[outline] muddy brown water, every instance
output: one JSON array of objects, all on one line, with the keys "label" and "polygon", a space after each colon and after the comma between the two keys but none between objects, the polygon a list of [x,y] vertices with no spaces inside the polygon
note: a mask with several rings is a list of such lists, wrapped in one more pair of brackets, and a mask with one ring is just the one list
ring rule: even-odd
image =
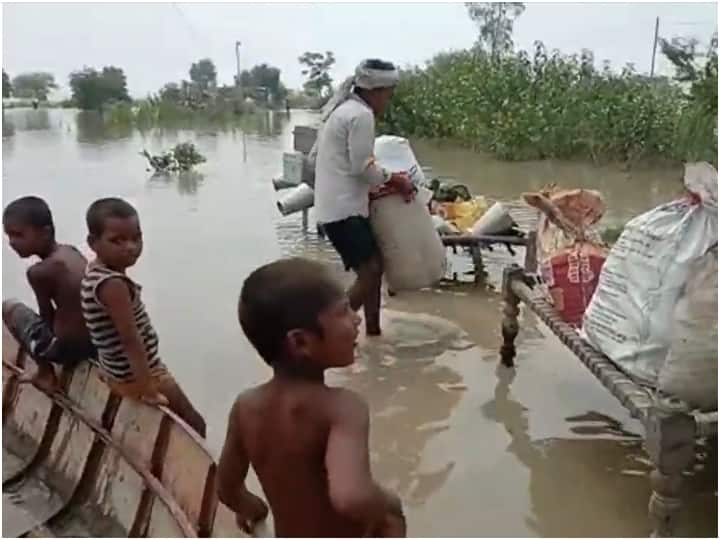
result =
[{"label": "muddy brown water", "polygon": [[[485,254],[489,273],[487,288],[461,283],[385,299],[385,336],[377,341],[361,341],[357,364],[329,376],[329,381],[355,389],[366,397],[372,410],[371,448],[374,471],[379,481],[398,491],[404,502],[411,536],[644,536],[648,534],[649,464],[640,439],[641,427],[533,315],[524,312],[518,342],[518,366],[514,371],[497,367],[501,302],[496,290],[500,267],[513,259],[501,249]],[[7,110],[4,121],[14,124],[3,141],[3,204],[24,194],[44,196],[53,210],[59,240],[85,246],[84,210],[97,197],[113,195],[128,198],[139,210],[147,244],[133,275],[143,286],[143,294],[158,331],[164,359],[208,421],[208,443],[216,454],[222,445],[228,411],[236,393],[265,379],[270,374],[246,341],[235,318],[236,299],[243,280],[256,266],[286,254],[304,255],[327,261],[346,279],[330,246],[310,231],[302,232],[299,216],[279,218],[270,179],[280,174],[282,151],[291,149],[293,125],[315,122],[314,115],[300,111],[257,117],[242,130],[107,130],[91,116],[69,111]],[[681,189],[679,168],[636,168],[628,172],[619,167],[560,162],[503,163],[464,149],[415,140],[416,157],[438,174],[457,177],[478,193],[507,199],[550,182],[601,189],[608,201],[608,222],[617,224],[670,198]],[[698,448],[698,462],[688,477],[688,495],[681,534],[717,537],[717,463],[715,449]],[[151,177],[138,153],[145,147],[153,153],[189,139],[209,158],[195,173],[173,178]],[[28,261],[20,261],[3,241],[3,298],[15,296],[33,304],[33,295],[24,278]],[[468,268],[467,260],[453,257],[452,264],[459,273]]]}]

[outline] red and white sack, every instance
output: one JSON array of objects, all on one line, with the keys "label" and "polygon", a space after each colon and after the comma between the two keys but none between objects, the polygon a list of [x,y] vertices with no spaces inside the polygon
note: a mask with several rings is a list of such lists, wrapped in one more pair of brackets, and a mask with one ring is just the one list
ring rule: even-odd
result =
[{"label": "red and white sack", "polygon": [[540,274],[554,307],[564,321],[575,327],[581,327],[584,314],[590,302],[598,282],[599,276],[607,255],[607,251],[601,247],[588,243],[578,243],[570,247],[563,248],[553,256],[540,263]]},{"label": "red and white sack", "polygon": [[596,191],[576,189],[556,192],[549,196],[541,193],[522,194],[527,203],[541,210],[542,214],[538,223],[537,252],[540,274],[546,295],[562,319],[573,327],[580,327],[586,309],[596,288],[601,270],[607,255],[607,249],[603,246],[598,233],[592,227],[601,217],[605,209],[602,195]]}]

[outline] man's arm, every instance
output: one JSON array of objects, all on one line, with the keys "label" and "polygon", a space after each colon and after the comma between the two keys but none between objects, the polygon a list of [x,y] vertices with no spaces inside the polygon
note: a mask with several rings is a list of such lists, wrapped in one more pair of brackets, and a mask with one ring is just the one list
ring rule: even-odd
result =
[{"label": "man's arm", "polygon": [[376,163],[374,156],[375,129],[372,114],[364,114],[351,119],[348,135],[348,146],[351,174],[361,178],[374,186],[380,185],[388,181],[391,176],[389,172]]},{"label": "man's arm", "polygon": [[27,278],[36,296],[40,317],[53,329],[55,310],[52,301],[53,284],[49,272],[50,269],[38,265],[34,265],[27,270]]},{"label": "man's arm", "polygon": [[218,465],[218,498],[227,506],[236,513],[236,519],[239,526],[247,533],[251,533],[256,523],[265,518],[268,513],[268,509],[264,502],[246,488],[245,481],[249,467],[249,460],[241,437],[239,421],[236,411],[237,405],[234,405],[229,416],[227,434]]},{"label": "man's arm", "polygon": [[373,480],[370,469],[368,440],[369,436],[369,413],[367,405],[362,399],[352,393],[343,391],[338,398],[338,405],[333,412],[325,460],[328,478],[329,494],[331,502],[337,512],[365,526],[366,531],[371,532],[381,527],[388,513],[402,515],[401,503],[397,497],[379,487]]},{"label": "man's arm", "polygon": [[352,174],[361,178],[373,186],[378,186],[386,183],[408,196],[413,190],[413,185],[406,171],[392,173],[379,165],[374,158],[375,129],[374,120],[371,114],[359,116],[353,119],[350,125],[348,137],[348,148]]},{"label": "man's arm", "polygon": [[105,307],[120,338],[123,349],[129,360],[136,383],[142,388],[147,389],[147,394],[151,396],[157,393],[150,376],[147,353],[135,321],[130,292],[128,285],[123,279],[112,277],[101,283],[97,289],[96,294],[98,299]]}]

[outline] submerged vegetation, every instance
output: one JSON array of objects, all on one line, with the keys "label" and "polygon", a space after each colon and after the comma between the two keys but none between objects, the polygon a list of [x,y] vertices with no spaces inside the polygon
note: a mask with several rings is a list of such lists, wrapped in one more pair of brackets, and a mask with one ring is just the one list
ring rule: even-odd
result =
[{"label": "submerged vegetation", "polygon": [[[596,68],[592,51],[584,50],[581,55],[565,55],[558,51],[548,52],[542,42],[536,42],[532,56],[524,51],[514,52],[512,46],[513,23],[524,11],[523,3],[467,3],[468,15],[478,28],[478,39],[472,49],[439,54],[424,67],[404,70],[392,104],[382,125],[382,131],[411,136],[447,139],[490,152],[503,159],[581,158],[628,161],[644,158],[661,158],[675,160],[706,160],[717,164],[717,34],[713,38],[707,51],[698,51],[698,41],[678,38],[669,41],[660,39],[661,51],[677,70],[674,78],[641,76],[629,64],[618,74],[606,61],[601,69]],[[698,57],[705,59],[701,68],[697,64]]]},{"label": "submerged vegetation", "polygon": [[[539,41],[531,59],[524,51],[494,59],[482,51],[470,50],[438,55],[423,69],[417,68],[403,72],[394,100],[385,120],[384,129],[407,136],[451,139],[466,145],[491,152],[503,159],[582,158],[630,161],[643,157],[658,157],[676,160],[703,159],[717,163],[717,99],[686,91],[678,84],[663,78],[651,78],[637,74],[629,67],[617,74],[607,65],[601,70],[595,69],[592,54],[586,50],[580,57],[563,55],[556,51],[549,54]],[[717,86],[717,56],[715,48],[713,69],[711,57],[703,86]]]},{"label": "submerged vegetation", "polygon": [[176,145],[171,149],[158,155],[151,155],[145,148],[140,154],[147,159],[150,166],[155,173],[161,173],[187,171],[191,170],[194,166],[205,162],[207,158],[198,152],[193,143],[189,142],[184,142]]}]

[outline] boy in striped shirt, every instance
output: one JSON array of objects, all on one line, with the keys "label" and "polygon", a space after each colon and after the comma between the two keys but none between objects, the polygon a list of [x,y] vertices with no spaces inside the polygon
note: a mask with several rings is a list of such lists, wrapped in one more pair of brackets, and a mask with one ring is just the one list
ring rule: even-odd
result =
[{"label": "boy in striped shirt", "polygon": [[91,339],[98,352],[98,365],[109,387],[119,395],[143,400],[149,403],[166,405],[204,438],[206,429],[205,421],[192,404],[162,362],[158,353],[159,340],[141,298],[141,287],[127,276],[126,271],[136,263],[142,251],[143,241],[137,210],[125,201],[117,198],[106,198],[95,201],[87,210],[88,243],[97,258],[87,265],[81,288],[81,306]]}]

